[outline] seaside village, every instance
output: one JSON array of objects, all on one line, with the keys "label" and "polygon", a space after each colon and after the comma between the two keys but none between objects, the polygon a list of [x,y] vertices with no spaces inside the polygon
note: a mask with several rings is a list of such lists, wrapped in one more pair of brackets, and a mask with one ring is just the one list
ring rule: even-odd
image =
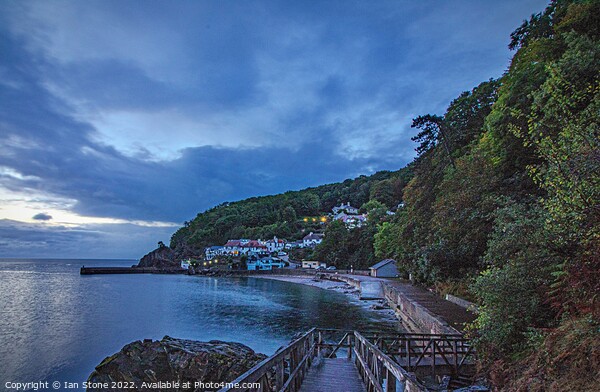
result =
[{"label": "seaside village", "polygon": [[[323,233],[311,232],[304,236],[301,240],[291,241],[275,237],[267,240],[257,239],[230,239],[225,244],[206,247],[203,261],[183,260],[180,267],[187,269],[194,264],[198,264],[202,267],[209,269],[215,268],[222,268],[226,265],[237,265],[237,269],[245,269],[253,271],[260,270],[270,270],[278,268],[295,268],[324,269],[335,270],[334,266],[328,267],[325,263],[317,261],[309,261],[295,262],[290,259],[289,252],[295,249],[314,248],[323,241]],[[349,230],[360,227],[367,223],[367,214],[360,214],[358,209],[352,206],[348,202],[332,208],[330,215],[319,218],[304,218],[305,221],[309,219],[315,220],[319,219],[322,226],[329,220],[335,220],[343,222]]]}]

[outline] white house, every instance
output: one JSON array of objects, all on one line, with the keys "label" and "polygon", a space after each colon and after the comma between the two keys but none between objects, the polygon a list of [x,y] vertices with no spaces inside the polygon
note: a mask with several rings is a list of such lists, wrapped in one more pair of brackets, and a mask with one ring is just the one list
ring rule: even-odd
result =
[{"label": "white house", "polygon": [[207,260],[211,260],[214,258],[222,255],[225,254],[225,248],[222,246],[212,246],[205,249],[205,259]]},{"label": "white house", "polygon": [[189,268],[191,264],[189,259],[185,260],[181,260],[181,268],[186,269],[186,270],[189,269]]},{"label": "white house", "polygon": [[341,205],[340,206],[336,206],[332,208],[332,211],[334,215],[344,211],[348,214],[358,214],[358,209],[354,207],[351,206],[349,202],[345,203],[347,204],[341,203]]},{"label": "white house", "polygon": [[323,238],[323,234],[318,234],[311,232],[303,238],[302,243],[303,241],[303,247],[313,247],[321,243]]},{"label": "white house", "polygon": [[333,220],[338,220],[344,222],[344,223],[348,229],[352,229],[357,227],[361,227],[367,222],[367,218],[365,214],[348,214],[344,212],[340,212],[334,216]]},{"label": "white house", "polygon": [[284,240],[278,239],[276,236],[272,238],[274,239],[267,240],[265,244],[269,253],[277,252],[281,251],[285,248],[285,244],[286,245]]},{"label": "white house", "polygon": [[241,240],[228,240],[226,244],[223,247],[224,254],[232,255],[236,256],[240,253],[241,245]]},{"label": "white house", "polygon": [[268,252],[267,247],[259,241],[257,240],[249,240],[249,241],[245,243],[240,245],[239,250],[240,254],[259,253],[264,253]]}]

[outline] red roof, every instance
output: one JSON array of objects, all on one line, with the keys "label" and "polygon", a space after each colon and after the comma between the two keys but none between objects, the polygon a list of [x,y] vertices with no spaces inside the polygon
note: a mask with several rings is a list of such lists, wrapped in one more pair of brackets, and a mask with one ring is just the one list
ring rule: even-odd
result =
[{"label": "red roof", "polygon": [[260,242],[256,240],[252,240],[243,245],[244,248],[266,248],[266,246],[260,243]]},{"label": "red roof", "polygon": [[238,240],[230,240],[223,246],[227,246],[231,247],[236,246],[240,246],[240,243],[242,243]]}]

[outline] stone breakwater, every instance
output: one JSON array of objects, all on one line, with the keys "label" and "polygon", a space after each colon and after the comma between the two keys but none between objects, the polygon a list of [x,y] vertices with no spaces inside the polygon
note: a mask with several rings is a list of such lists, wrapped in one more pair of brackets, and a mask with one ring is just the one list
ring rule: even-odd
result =
[{"label": "stone breakwater", "polygon": [[[166,336],[160,341],[147,340],[130,343],[117,353],[105,359],[99,364],[88,378],[87,385],[92,385],[86,389],[91,392],[106,392],[106,384],[111,391],[130,391],[134,390],[157,391],[164,390],[165,383],[169,383],[168,391],[193,391],[199,382],[205,385],[215,385],[233,380],[267,357],[240,343],[218,341],[214,340],[207,342],[179,339]],[[214,390],[218,388],[202,388],[201,390]]]}]

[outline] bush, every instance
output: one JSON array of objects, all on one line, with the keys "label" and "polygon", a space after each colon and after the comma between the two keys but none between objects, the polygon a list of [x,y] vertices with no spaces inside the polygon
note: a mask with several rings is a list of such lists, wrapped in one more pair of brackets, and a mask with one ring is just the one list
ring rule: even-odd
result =
[{"label": "bush", "polygon": [[491,360],[507,355],[512,352],[521,353],[526,347],[527,335],[531,327],[546,327],[552,319],[552,314],[544,299],[544,294],[549,280],[550,272],[547,267],[540,265],[522,264],[511,262],[501,268],[492,267],[481,273],[472,286],[472,290],[480,301],[479,315],[475,322],[479,335],[476,339],[479,353],[486,359]]},{"label": "bush", "polygon": [[495,212],[494,230],[489,240],[487,253],[484,258],[489,267],[480,274],[471,288],[481,306],[475,325],[479,330],[478,349],[484,356],[493,359],[506,355],[511,352],[519,353],[526,349],[527,335],[532,328],[549,326],[554,315],[547,301],[549,288],[557,262],[550,253],[552,240],[545,226],[547,213],[536,203],[527,204],[504,200],[504,207]]}]

